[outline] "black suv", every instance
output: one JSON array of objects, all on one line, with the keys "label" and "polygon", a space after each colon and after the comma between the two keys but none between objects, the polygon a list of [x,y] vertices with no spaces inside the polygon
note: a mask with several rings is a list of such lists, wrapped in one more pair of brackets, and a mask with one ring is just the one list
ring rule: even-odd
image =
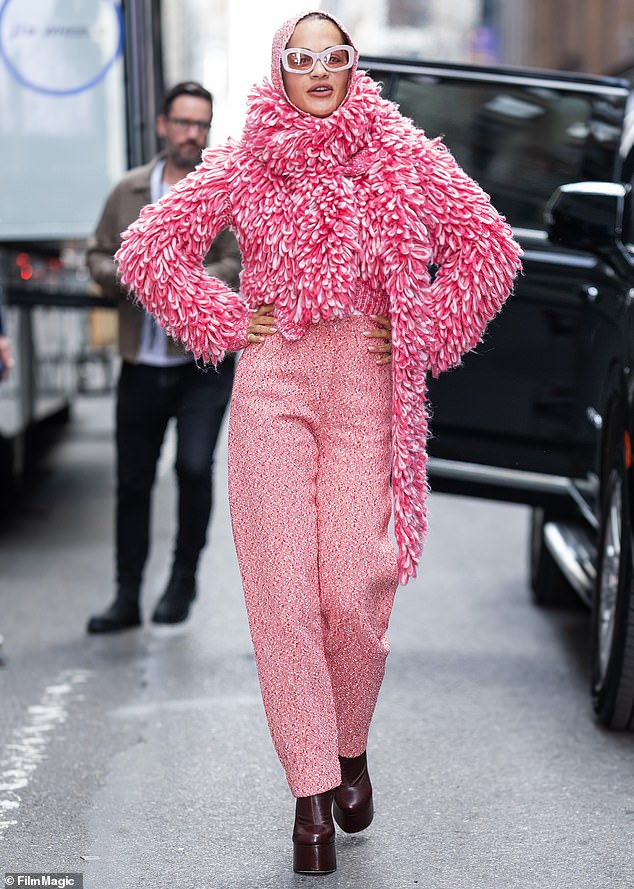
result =
[{"label": "black suv", "polygon": [[527,503],[533,507],[530,541],[530,582],[537,604],[565,608],[582,598],[592,609],[593,642],[591,687],[595,712],[602,723],[616,729],[634,729],[634,593],[632,450],[634,378],[634,229],[631,207],[628,116],[631,88],[626,81],[551,72],[444,64],[366,57],[360,64],[383,85],[383,93],[430,136],[442,135],[458,161],[489,193],[495,206],[507,216],[524,251],[524,273],[504,310],[492,324],[482,345],[465,358],[462,368],[431,383],[433,410],[430,475],[433,490]]}]

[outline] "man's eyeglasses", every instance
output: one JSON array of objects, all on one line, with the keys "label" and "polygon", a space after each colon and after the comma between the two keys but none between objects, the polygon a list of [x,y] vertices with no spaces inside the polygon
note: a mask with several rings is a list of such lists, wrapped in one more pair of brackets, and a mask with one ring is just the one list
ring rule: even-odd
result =
[{"label": "man's eyeglasses", "polygon": [[284,70],[290,73],[296,73],[307,74],[312,72],[318,60],[328,72],[335,72],[351,68],[354,62],[354,48],[348,45],[337,45],[326,49],[319,53],[303,48],[292,48],[283,50],[281,60]]},{"label": "man's eyeglasses", "polygon": [[196,128],[201,134],[207,133],[210,129],[211,123],[210,121],[197,121],[186,119],[167,117],[166,120],[176,129],[182,132],[185,132],[192,128]]}]

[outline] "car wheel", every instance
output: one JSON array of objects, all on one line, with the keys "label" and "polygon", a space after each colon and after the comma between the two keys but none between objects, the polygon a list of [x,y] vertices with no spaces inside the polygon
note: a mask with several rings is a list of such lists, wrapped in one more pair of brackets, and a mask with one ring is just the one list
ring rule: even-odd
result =
[{"label": "car wheel", "polygon": [[623,451],[619,449],[608,476],[604,491],[600,533],[597,584],[594,598],[592,624],[592,693],[595,712],[600,722],[613,729],[634,729],[634,584],[632,530],[627,473]]},{"label": "car wheel", "polygon": [[568,582],[545,544],[543,530],[545,525],[552,517],[542,508],[533,508],[531,515],[531,520],[529,540],[529,575],[533,601],[539,606],[545,608],[567,610],[576,610],[583,607],[579,597]]}]

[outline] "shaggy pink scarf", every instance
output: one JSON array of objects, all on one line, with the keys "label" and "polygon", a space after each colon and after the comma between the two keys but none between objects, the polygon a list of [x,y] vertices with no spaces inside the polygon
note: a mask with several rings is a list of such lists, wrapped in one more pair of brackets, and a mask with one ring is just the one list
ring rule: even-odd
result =
[{"label": "shaggy pink scarf", "polygon": [[[357,71],[342,105],[328,118],[315,118],[293,107],[278,87],[267,81],[252,91],[243,139],[206,152],[199,168],[179,183],[158,204],[144,208],[139,219],[127,230],[118,256],[120,277],[149,311],[198,358],[219,362],[226,351],[245,347],[250,311],[264,303],[274,303],[279,333],[290,339],[299,338],[311,323],[345,316],[354,311],[389,314],[393,328],[393,416],[392,429],[394,521],[401,583],[415,575],[426,527],[426,371],[436,374],[459,363],[463,354],[479,342],[486,326],[508,296],[520,264],[520,250],[508,226],[479,186],[463,172],[440,140],[430,140],[380,95],[376,83]],[[201,262],[214,236],[226,226],[235,231],[244,257],[240,295],[205,273]],[[439,266],[434,282],[430,281],[429,264]]]}]

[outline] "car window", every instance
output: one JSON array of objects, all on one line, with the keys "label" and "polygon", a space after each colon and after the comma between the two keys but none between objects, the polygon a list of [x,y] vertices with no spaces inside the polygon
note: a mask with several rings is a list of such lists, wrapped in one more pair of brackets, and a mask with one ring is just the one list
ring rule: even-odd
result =
[{"label": "car window", "polygon": [[431,75],[401,75],[395,78],[392,96],[403,114],[409,117],[430,136],[441,136],[458,161],[489,193],[495,206],[517,227],[543,229],[543,209],[554,189],[563,183],[591,179],[608,180],[614,175],[614,159],[618,146],[622,109],[611,106],[611,98],[537,86],[507,85],[441,79]]}]

